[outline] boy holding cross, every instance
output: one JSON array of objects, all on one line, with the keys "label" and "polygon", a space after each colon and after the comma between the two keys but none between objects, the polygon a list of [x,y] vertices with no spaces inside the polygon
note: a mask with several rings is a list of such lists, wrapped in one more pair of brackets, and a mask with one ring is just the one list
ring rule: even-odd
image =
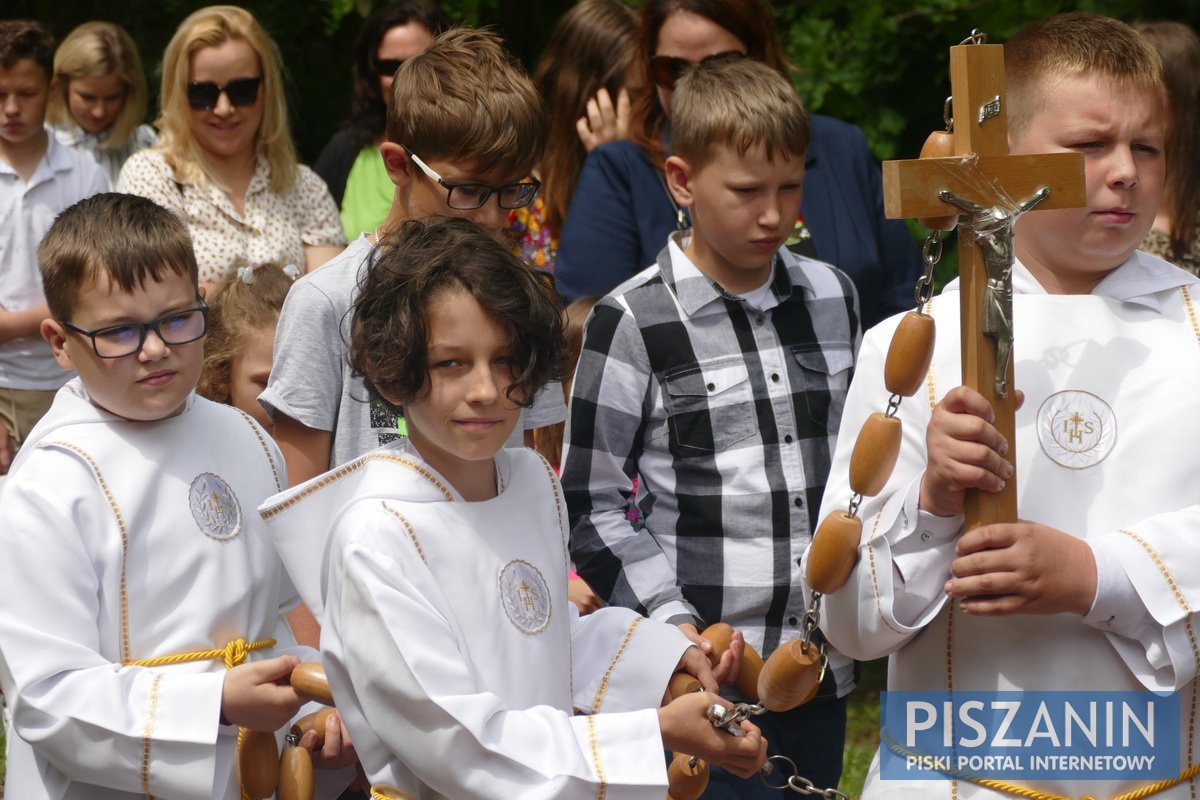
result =
[{"label": "boy holding cross", "polygon": [[[1200,386],[1200,290],[1194,277],[1136,249],[1153,222],[1164,178],[1161,65],[1153,47],[1125,24],[1102,16],[1074,12],[1030,24],[1005,47],[1009,147],[1014,154],[1072,151],[1085,155],[1086,207],[1027,213],[1015,225],[1013,274],[1014,374],[1024,397],[1012,443],[996,429],[993,409],[979,393],[960,385],[958,292],[954,284],[931,304],[939,332],[926,390],[900,404],[904,439],[896,467],[883,490],[857,508],[865,531],[848,584],[824,598],[822,628],[839,651],[866,660],[890,654],[889,690],[1180,691],[1180,770],[1200,760],[1189,737],[1196,726],[1195,676],[1200,663],[1191,610],[1200,604],[1200,548],[1194,532],[1200,520],[1200,420],[1192,408]],[[898,317],[867,334],[848,399],[821,517],[849,501],[848,466],[858,429],[889,397],[882,384],[884,357]],[[864,788],[866,797],[1003,797],[1025,788],[1054,795],[1114,797],[1148,783],[1133,777],[1115,781],[1070,776],[983,787],[966,774],[945,790],[927,781],[881,779],[878,755]],[[1015,475],[1004,454],[1015,444],[1019,521],[964,529],[964,496],[969,489],[998,494]],[[1156,798],[1190,797],[1183,783],[1161,787]]]}]

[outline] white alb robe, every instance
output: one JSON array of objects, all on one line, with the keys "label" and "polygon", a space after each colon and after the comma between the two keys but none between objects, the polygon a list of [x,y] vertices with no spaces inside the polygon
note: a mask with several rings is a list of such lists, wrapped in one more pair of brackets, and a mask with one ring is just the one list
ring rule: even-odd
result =
[{"label": "white alb robe", "polygon": [[582,619],[567,598],[566,508],[556,477],[543,458],[524,448],[501,451],[495,459],[501,492],[492,500],[468,503],[403,440],[373,452],[270,500],[261,509],[294,583],[322,624],[322,652],[335,699],[368,775],[375,784],[392,784],[420,800],[518,797],[524,800],[594,798],[602,785],[611,799],[663,800],[666,778],[656,711],[670,676],[689,643],[675,627],[642,619],[626,609],[603,609]]},{"label": "white alb robe", "polygon": [[281,457],[268,435],[243,412],[191,395],[181,415],[153,422],[127,421],[91,405],[78,378],[59,391],[51,410],[32,432],[0,494],[0,674],[11,721],[7,739],[6,796],[15,800],[120,800],[151,795],[166,800],[235,800],[239,795],[233,762],[237,728],[219,725],[225,664],[214,659],[162,667],[122,666],[123,662],[224,647],[229,641],[277,639],[278,647],[250,653],[250,660],[278,655],[295,642],[280,614],[298,600],[254,508],[287,482]]},{"label": "white alb robe", "polygon": [[[1135,690],[1181,690],[1181,769],[1200,759],[1200,742],[1186,741],[1198,713],[1195,684],[1200,654],[1193,641],[1200,593],[1200,290],[1196,278],[1152,256],[1137,252],[1088,296],[1048,296],[1019,263],[1014,268],[1015,387],[1026,394],[1018,415],[1015,444],[1019,516],[1086,539],[1098,557],[1099,588],[1095,604],[1085,619],[1073,614],[970,617],[952,606],[943,591],[961,524],[917,513],[920,478],[925,466],[925,434],[933,405],[960,383],[958,291],[946,291],[933,302],[938,338],[928,385],[900,405],[904,439],[898,464],[880,496],[866,499],[859,511],[864,531],[857,565],[845,586],[824,598],[822,627],[838,650],[864,660],[890,654],[888,686],[892,690]],[[859,429],[868,415],[887,406],[882,367],[899,316],[868,332],[848,399],[821,517],[849,503],[848,464]],[[928,800],[951,795],[948,782],[880,780],[877,753],[863,796]],[[1045,780],[1032,783],[1037,790],[1069,796],[1111,797],[1149,782]],[[1009,797],[959,781],[959,798]],[[1186,784],[1154,796],[1165,799],[1192,796]]]}]

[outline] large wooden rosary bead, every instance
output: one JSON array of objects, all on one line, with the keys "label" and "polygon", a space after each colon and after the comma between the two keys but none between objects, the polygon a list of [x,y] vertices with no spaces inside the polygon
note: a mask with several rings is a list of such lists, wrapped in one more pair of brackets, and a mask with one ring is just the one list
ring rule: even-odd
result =
[{"label": "large wooden rosary bead", "polygon": [[240,730],[237,754],[239,782],[244,794],[252,800],[260,800],[271,797],[274,793],[278,784],[280,763],[279,751],[275,735],[271,733],[246,729]]},{"label": "large wooden rosary bead", "polygon": [[703,688],[699,680],[694,676],[685,672],[676,672],[671,678],[668,684],[667,694],[672,700],[686,694],[703,691]]},{"label": "large wooden rosary bead", "polygon": [[[934,131],[927,138],[920,153],[920,158],[929,158],[950,157],[954,155],[954,144],[953,133],[946,131]],[[957,223],[958,214],[940,217],[918,217],[918,222],[925,227],[934,230],[952,230]]]},{"label": "large wooden rosary bead", "polygon": [[333,706],[334,702],[328,680],[322,664],[318,662],[307,662],[297,665],[291,674],[290,681],[291,685],[299,695],[305,699],[319,702],[325,705]]},{"label": "large wooden rosary bead", "polygon": [[313,800],[315,791],[314,772],[311,755],[308,750],[295,745],[288,744],[284,749],[280,764],[280,773],[277,800]]},{"label": "large wooden rosary bead", "polygon": [[932,316],[910,311],[901,320],[892,338],[885,363],[885,386],[888,392],[906,397],[912,396],[925,382],[933,356],[935,341],[935,325]]},{"label": "large wooden rosary bead", "polygon": [[[742,695],[752,702],[757,702],[758,678],[764,662],[759,654],[747,641],[744,645],[738,672],[732,683]],[[710,663],[715,667],[724,653],[729,649],[734,629],[726,623],[715,623],[704,630],[700,635],[712,643],[712,650],[709,655]]]},{"label": "large wooden rosary bead", "polygon": [[900,451],[902,427],[899,419],[877,412],[869,416],[859,433],[851,455],[849,484],[853,491],[864,496],[876,496],[884,487],[893,470]]},{"label": "large wooden rosary bead", "polygon": [[861,520],[844,511],[839,510],[830,513],[819,526],[809,547],[806,580],[812,589],[823,594],[830,594],[838,590],[845,582],[858,559],[858,548],[862,527]]},{"label": "large wooden rosary bead", "polygon": [[776,649],[766,662],[759,678],[759,702],[768,709],[777,712],[788,711],[810,701],[815,695],[819,687],[821,675],[819,650],[810,642],[806,647],[801,640],[793,640]]},{"label": "large wooden rosary bead", "polygon": [[710,771],[707,762],[684,754],[675,754],[668,768],[667,776],[668,780],[669,800],[697,800],[705,791],[709,783]]},{"label": "large wooden rosary bead", "polygon": [[302,717],[291,726],[290,731],[299,740],[306,733],[312,730],[316,730],[322,739],[328,719],[337,711],[332,708],[326,708]]}]

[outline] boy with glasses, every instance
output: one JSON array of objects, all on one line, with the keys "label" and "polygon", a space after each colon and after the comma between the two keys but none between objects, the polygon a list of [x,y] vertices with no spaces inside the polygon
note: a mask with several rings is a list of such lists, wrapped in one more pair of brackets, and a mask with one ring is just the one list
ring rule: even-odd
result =
[{"label": "boy with glasses", "polygon": [[38,325],[47,313],[36,261],[36,247],[57,214],[72,203],[109,188],[108,177],[90,156],[61,145],[45,130],[44,121],[53,75],[54,42],[50,34],[38,23],[20,20],[0,21],[0,475],[4,474],[29,431],[49,407],[55,392],[66,380],[38,335]]},{"label": "boy with glasses", "polygon": [[[51,409],[34,428],[0,494],[0,588],[0,684],[10,704],[6,789],[10,797],[49,799],[161,797],[240,798],[234,763],[240,727],[272,733],[297,715],[302,701],[286,681],[300,658],[282,611],[298,601],[254,508],[287,484],[281,456],[262,429],[241,411],[197,397],[193,391],[201,369],[208,310],[197,290],[197,264],[185,225],[177,216],[142,197],[108,193],[84,200],[60,214],[38,250],[50,315],[39,327],[59,366],[79,373],[57,393]],[[329,772],[329,797],[353,777]]]},{"label": "boy with glasses", "polygon": [[[296,484],[399,438],[396,416],[377,401],[369,402],[361,378],[354,376],[346,356],[351,309],[363,270],[378,239],[408,219],[439,214],[464,217],[497,235],[507,222],[508,210],[531,203],[540,184],[526,177],[542,152],[545,138],[542,107],[536,88],[492,33],[459,28],[440,35],[427,50],[406,60],[397,74],[388,108],[388,139],[379,148],[396,191],[392,209],[380,230],[363,235],[323,268],[299,281],[289,294],[278,323],[274,364],[268,387],[259,399],[273,417],[276,438]],[[533,428],[561,422],[566,416],[558,387],[540,393],[532,408],[525,409],[508,445],[522,446]]]}]

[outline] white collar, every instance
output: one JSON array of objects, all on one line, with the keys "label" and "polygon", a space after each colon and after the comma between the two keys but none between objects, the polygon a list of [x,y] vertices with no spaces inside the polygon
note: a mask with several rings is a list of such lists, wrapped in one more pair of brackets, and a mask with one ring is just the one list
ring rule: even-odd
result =
[{"label": "white collar", "polygon": [[[1141,251],[1135,251],[1124,263],[1104,277],[1092,291],[1092,295],[1140,305],[1155,311],[1160,310],[1159,293],[1200,283],[1200,278],[1160,258]],[[1014,259],[1012,278],[1014,294],[1047,294],[1046,290],[1019,260]],[[942,291],[956,291],[959,287],[959,278],[955,277]]]}]

